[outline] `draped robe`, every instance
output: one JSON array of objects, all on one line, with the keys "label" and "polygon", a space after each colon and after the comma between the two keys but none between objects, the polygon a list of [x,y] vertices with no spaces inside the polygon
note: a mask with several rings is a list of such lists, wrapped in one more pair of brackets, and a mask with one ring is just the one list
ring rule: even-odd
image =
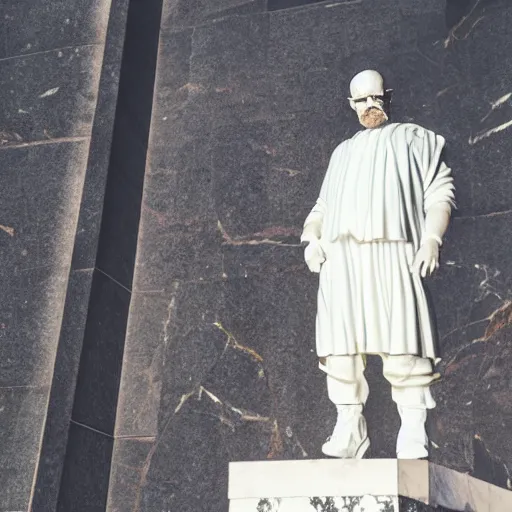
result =
[{"label": "draped robe", "polygon": [[365,353],[412,354],[435,359],[437,355],[432,317],[420,276],[411,272],[411,266],[425,230],[425,216],[429,208],[440,202],[453,207],[454,189],[451,171],[441,159],[444,138],[415,124],[392,123],[379,128],[363,130],[338,146],[332,156],[316,203],[304,224],[316,223],[321,234],[320,243],[326,254],[326,260],[321,266],[316,327],[317,352],[319,356]]}]

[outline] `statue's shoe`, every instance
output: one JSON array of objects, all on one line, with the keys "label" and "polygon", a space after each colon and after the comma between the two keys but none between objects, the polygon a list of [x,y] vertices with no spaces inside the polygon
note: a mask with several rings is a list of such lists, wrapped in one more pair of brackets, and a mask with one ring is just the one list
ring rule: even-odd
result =
[{"label": "statue's shoe", "polygon": [[397,452],[397,459],[423,459],[428,457],[428,450],[422,445],[419,444],[415,446],[411,446],[406,449]]},{"label": "statue's shoe", "polygon": [[367,436],[359,445],[355,445],[345,446],[330,438],[322,445],[322,452],[326,455],[331,457],[349,459],[362,459],[370,445],[370,441]]},{"label": "statue's shoe", "polygon": [[398,434],[396,450],[398,459],[419,459],[428,457],[428,439],[425,428],[425,424],[427,416],[427,410],[420,408],[412,408],[400,406],[398,408],[402,423],[401,427]]},{"label": "statue's shoe", "polygon": [[338,414],[337,421],[332,434],[322,447],[322,452],[327,456],[339,458],[362,458],[370,445],[370,441],[367,434],[367,428],[366,421],[362,413],[363,405],[337,405]]}]

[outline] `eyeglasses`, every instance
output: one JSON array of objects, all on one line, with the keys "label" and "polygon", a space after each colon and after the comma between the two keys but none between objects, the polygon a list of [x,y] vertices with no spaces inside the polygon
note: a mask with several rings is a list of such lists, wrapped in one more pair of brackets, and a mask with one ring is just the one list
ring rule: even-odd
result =
[{"label": "eyeglasses", "polygon": [[369,97],[370,98],[376,102],[384,102],[386,98],[385,95],[370,95],[368,96],[352,100],[356,103],[362,103],[362,102],[366,103]]}]

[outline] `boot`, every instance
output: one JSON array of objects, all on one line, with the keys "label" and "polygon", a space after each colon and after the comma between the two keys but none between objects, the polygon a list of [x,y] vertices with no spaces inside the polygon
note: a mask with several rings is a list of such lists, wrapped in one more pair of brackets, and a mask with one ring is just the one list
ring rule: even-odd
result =
[{"label": "boot", "polygon": [[420,459],[428,456],[428,439],[425,428],[425,424],[427,416],[427,410],[423,408],[418,408],[398,406],[398,410],[401,418],[401,427],[398,434],[396,450],[398,459]]},{"label": "boot", "polygon": [[366,420],[362,414],[363,405],[337,405],[338,417],[332,435],[322,447],[322,451],[326,456],[341,458],[362,458],[370,444],[367,432]]}]

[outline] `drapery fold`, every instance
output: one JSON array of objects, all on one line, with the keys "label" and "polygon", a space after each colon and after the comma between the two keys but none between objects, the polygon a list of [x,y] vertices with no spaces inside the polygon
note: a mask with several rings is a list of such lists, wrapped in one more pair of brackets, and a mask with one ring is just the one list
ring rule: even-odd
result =
[{"label": "drapery fold", "polygon": [[433,359],[437,358],[435,334],[431,313],[421,277],[410,269],[424,233],[426,212],[435,205],[443,204],[447,208],[454,207],[454,187],[450,169],[440,158],[445,142],[442,137],[417,125],[394,123],[380,128],[361,131],[337,147],[332,156],[316,203],[305,221],[302,240],[311,240],[312,236],[318,237],[327,258],[320,269],[316,334],[318,356],[365,353],[412,354]]},{"label": "drapery fold", "polygon": [[454,188],[451,171],[440,158],[445,143],[444,138],[417,125],[393,123],[380,128],[360,131],[355,136],[339,145],[333,153],[316,203],[304,224],[314,222],[321,227],[322,238],[331,241],[350,235],[360,242],[366,242],[379,240],[411,242],[418,249],[425,223],[425,212],[436,203],[443,203],[454,207]]}]

